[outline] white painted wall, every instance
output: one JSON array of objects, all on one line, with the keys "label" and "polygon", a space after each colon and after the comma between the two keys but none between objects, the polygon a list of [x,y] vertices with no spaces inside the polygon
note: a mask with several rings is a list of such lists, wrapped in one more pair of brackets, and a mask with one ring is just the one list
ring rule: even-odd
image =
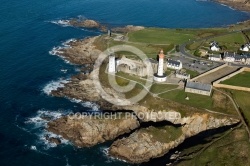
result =
[{"label": "white painted wall", "polygon": [[111,73],[115,73],[116,71],[116,67],[115,56],[109,56],[109,65],[108,72]]}]

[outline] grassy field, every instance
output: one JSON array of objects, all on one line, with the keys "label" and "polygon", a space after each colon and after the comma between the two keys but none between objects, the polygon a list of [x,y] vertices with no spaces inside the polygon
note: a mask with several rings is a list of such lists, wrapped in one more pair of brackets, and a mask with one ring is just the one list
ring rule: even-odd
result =
[{"label": "grassy field", "polygon": [[[204,108],[211,109],[212,107],[212,102],[213,102],[211,97],[207,96],[200,95],[196,94],[188,93],[184,92],[184,90],[174,90],[160,95],[160,97],[168,99],[184,104],[199,108]],[[187,97],[189,97],[189,100],[184,99]]]},{"label": "grassy field", "polygon": [[214,40],[222,44],[223,43],[231,44],[238,43],[239,43],[243,44],[245,41],[245,39],[242,33],[240,32],[236,33],[230,34],[223,36],[217,37],[210,39],[210,41],[214,41]]},{"label": "grassy field", "polygon": [[158,44],[180,44],[190,40],[200,38],[217,34],[222,32],[226,32],[228,30],[224,29],[168,29],[150,28],[146,28],[146,29],[139,31],[129,33],[128,38],[129,36],[129,41],[138,42],[142,42]]},{"label": "grassy field", "polygon": [[[134,47],[142,51],[146,54],[148,58],[152,58],[156,59],[158,53],[160,49],[163,49],[165,53],[166,53],[174,49],[174,44],[168,44],[160,45],[156,44],[138,43],[120,41],[116,41],[109,39],[105,39],[105,37],[104,36],[100,36],[94,43],[96,47],[102,51],[106,50],[108,45],[110,47],[120,45],[129,45]],[[139,59],[130,52],[117,52],[116,54],[119,56],[126,55],[126,57],[130,58]],[[110,44],[107,44],[108,43]]]},{"label": "grassy field", "polygon": [[250,30],[246,31],[245,30],[246,35],[250,38]]},{"label": "grassy field", "polygon": [[[184,166],[188,165],[197,166],[232,166],[244,166],[249,165],[250,161],[250,145],[248,141],[248,138],[247,133],[243,127],[231,131],[227,131],[228,134],[224,137],[213,143],[213,144],[209,146],[210,140],[208,143],[200,144],[194,146],[190,148],[187,148],[182,151],[182,155],[186,155],[193,154],[189,156],[192,158],[191,159],[183,161],[180,163],[176,165],[179,166]],[[226,133],[221,134],[222,135]],[[203,148],[206,147],[208,148]],[[203,153],[198,153],[201,152]]]},{"label": "grassy field", "polygon": [[236,33],[230,34],[223,36],[217,37],[207,40],[208,41],[197,42],[187,45],[186,49],[191,50],[204,49],[209,50],[210,45],[208,44],[212,41],[215,41],[219,43],[219,47],[220,45],[225,51],[229,51],[233,52],[234,51],[236,52],[240,47],[240,46],[246,42],[244,37],[242,33],[240,32]]},{"label": "grassy field", "polygon": [[142,79],[140,79],[140,77],[132,75],[127,74],[123,72],[118,72],[117,71],[116,76],[120,76],[128,79],[131,80],[135,81],[139,83],[144,84],[146,83],[146,80]]},{"label": "grassy field", "polygon": [[231,90],[230,90],[232,95],[236,101],[237,103],[240,107],[241,111],[243,114],[247,122],[249,127],[250,127],[250,101],[249,103],[250,96],[250,92],[241,91]]},{"label": "grassy field", "polygon": [[246,42],[244,37],[242,33],[240,32],[236,33],[230,34],[224,36],[216,37],[209,40],[206,44],[207,44],[212,41],[217,41],[222,48],[226,51],[235,52],[240,48],[240,46]]},{"label": "grassy field", "polygon": [[171,141],[173,141],[180,137],[182,133],[182,131],[180,127],[166,126],[160,127],[156,127],[150,126],[152,127],[144,128],[143,128],[139,130],[140,136],[143,136],[144,133],[149,134],[152,136],[152,140],[154,141],[158,141],[163,143],[167,143]]},{"label": "grassy field", "polygon": [[[231,102],[226,96],[221,94],[217,92],[213,92],[212,97],[208,96],[205,96],[191,93],[187,93],[183,90],[175,90],[159,95],[160,97],[174,101],[190,106],[198,108],[208,109],[210,110],[219,112],[229,114],[237,115],[237,112],[235,111],[233,106]],[[186,100],[186,97],[189,97],[189,100]]]},{"label": "grassy field", "polygon": [[240,73],[222,82],[221,83],[221,84],[225,84],[229,85],[238,86],[246,87],[250,88],[250,72],[243,72],[241,73]]},{"label": "grassy field", "polygon": [[150,92],[155,93],[155,94],[159,93],[173,89],[177,88],[178,86],[179,85],[164,84],[153,84],[150,90]]},{"label": "grassy field", "polygon": [[[183,156],[191,154],[191,159],[183,161],[176,165],[181,166],[190,165],[194,166],[207,165],[216,165],[220,166],[222,165],[233,166],[237,165],[238,166],[242,166],[249,165],[250,161],[250,145],[248,141],[248,135],[246,130],[244,126],[241,127],[234,130],[229,130],[225,133],[229,133],[221,139],[220,139],[209,146],[210,141],[204,144],[199,144],[183,150],[182,153]],[[243,114],[247,122],[249,127],[250,117],[250,101],[249,103],[250,96],[250,92],[239,91],[233,90],[225,90],[227,93],[231,94],[240,107]],[[217,136],[218,138],[224,134],[224,133],[219,136]],[[220,102],[220,100],[217,101]],[[224,104],[219,104],[222,105]]]},{"label": "grassy field", "polygon": [[199,49],[202,45],[203,47],[204,41],[201,42],[195,42],[186,46],[187,49],[190,50],[194,50]]},{"label": "grassy field", "polygon": [[191,70],[187,69],[185,69],[187,74],[190,74],[190,77],[193,78],[199,75],[200,74],[196,71]]}]

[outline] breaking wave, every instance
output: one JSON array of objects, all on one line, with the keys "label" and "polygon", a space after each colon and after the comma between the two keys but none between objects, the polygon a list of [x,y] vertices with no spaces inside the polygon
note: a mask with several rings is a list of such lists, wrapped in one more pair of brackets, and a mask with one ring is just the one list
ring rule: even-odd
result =
[{"label": "breaking wave", "polygon": [[[35,116],[28,118],[24,123],[30,126],[27,126],[36,135],[38,136],[38,140],[36,142],[39,147],[41,147],[45,150],[47,150],[50,148],[55,147],[58,145],[55,143],[49,142],[47,138],[51,138],[52,137],[58,139],[62,142],[60,143],[65,145],[70,144],[70,142],[62,137],[62,136],[55,134],[46,130],[47,124],[49,121],[57,119],[70,113],[72,111],[66,110],[62,110],[54,111],[42,109],[40,110],[38,110]],[[37,150],[37,146],[33,145],[29,148],[32,150]]]},{"label": "breaking wave", "polygon": [[69,99],[70,101],[76,103],[80,104],[84,107],[90,108],[91,109],[86,111],[100,111],[100,106],[97,104],[93,102],[87,101],[86,102],[79,100],[81,99],[76,99],[72,98],[74,99]]},{"label": "breaking wave", "polygon": [[42,90],[45,94],[50,95],[53,90],[57,90],[59,88],[65,87],[63,86],[67,83],[71,81],[68,79],[64,79],[60,78],[59,80],[55,81],[51,81],[47,84],[45,86]]},{"label": "breaking wave", "polygon": [[60,20],[62,19],[58,20],[48,21],[51,23],[62,26],[63,27],[67,27],[72,25],[69,24],[69,20]]}]

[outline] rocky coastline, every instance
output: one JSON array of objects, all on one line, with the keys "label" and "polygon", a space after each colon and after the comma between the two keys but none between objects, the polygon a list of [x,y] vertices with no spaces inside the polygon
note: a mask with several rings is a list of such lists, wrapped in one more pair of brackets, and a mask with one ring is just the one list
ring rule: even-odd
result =
[{"label": "rocky coastline", "polygon": [[[139,104],[135,104],[126,106],[117,106],[110,103],[103,99],[96,88],[93,82],[93,75],[97,71],[93,70],[88,74],[79,73],[78,75],[72,77],[70,82],[66,83],[64,87],[54,90],[51,94],[58,97],[64,97],[77,99],[83,101],[91,101],[96,103],[100,106],[101,110],[118,111],[128,110],[133,112],[129,117],[125,118],[111,119],[113,118],[94,118],[93,115],[83,116],[65,116],[49,122],[47,130],[60,135],[64,138],[69,140],[78,147],[90,147],[107,141],[114,140],[113,144],[109,147],[109,155],[110,155],[116,158],[125,160],[130,163],[139,163],[146,162],[154,158],[161,157],[182,143],[188,138],[210,129],[215,129],[224,126],[230,126],[240,122],[236,118],[215,116],[209,113],[199,112],[192,114],[188,114],[182,117],[181,113],[172,109],[166,108],[163,110],[153,110]],[[67,47],[56,50],[56,54],[66,59],[72,63],[80,65],[93,64],[98,57],[101,51],[94,44],[98,37],[92,37],[81,40],[77,40],[69,42]],[[126,100],[125,96],[108,87],[104,87],[105,91],[110,95],[120,99],[125,102]],[[164,122],[170,122],[173,125],[166,125],[159,127],[150,126],[145,128],[140,125],[147,122],[153,123]],[[175,119],[169,118],[168,114],[173,114],[177,115]],[[131,134],[118,139],[119,136],[126,134],[127,133]],[[51,140],[59,143],[61,141]]]},{"label": "rocky coastline", "polygon": [[151,127],[146,129],[140,129],[135,132],[128,137],[117,140],[112,144],[109,150],[110,155],[127,161],[131,163],[138,163],[147,162],[151,159],[160,157],[169,152],[170,150],[175,148],[182,143],[187,139],[200,133],[207,130],[214,129],[225,126],[229,126],[235,124],[239,122],[239,120],[233,119],[221,118],[223,119],[218,119],[212,116],[206,114],[200,115],[197,114],[191,117],[187,117],[180,119],[179,123],[183,125],[179,130],[180,130],[179,134],[172,134],[175,133],[179,133],[175,130],[171,130],[172,126],[168,126],[160,129]]},{"label": "rocky coastline", "polygon": [[66,116],[50,122],[48,124],[48,131],[61,135],[66,139],[71,141],[78,147],[90,147],[95,145],[99,143],[102,143],[106,141],[112,140],[123,134],[128,133],[135,129],[139,127],[139,123],[136,117],[132,114],[131,114],[125,118],[122,117],[118,118],[111,118],[112,115],[107,116],[106,115],[104,119],[99,116],[95,115],[83,116],[85,115],[73,116]]},{"label": "rocky coastline", "polygon": [[250,12],[250,1],[248,0],[212,0],[214,1],[221,4],[226,5],[233,8],[238,10]]}]

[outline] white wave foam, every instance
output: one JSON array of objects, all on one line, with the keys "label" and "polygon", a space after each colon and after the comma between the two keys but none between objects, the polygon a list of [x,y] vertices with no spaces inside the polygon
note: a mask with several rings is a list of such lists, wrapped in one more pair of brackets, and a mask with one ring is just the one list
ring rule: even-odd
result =
[{"label": "white wave foam", "polygon": [[53,111],[42,109],[40,110],[38,110],[36,115],[33,117],[28,118],[25,122],[27,124],[29,124],[33,125],[33,129],[44,127],[45,127],[48,122],[48,121],[52,120],[57,119],[71,112],[69,111]]},{"label": "white wave foam", "polygon": [[51,21],[48,21],[51,23],[65,27],[70,26],[72,25],[69,24],[69,20],[55,20]]},{"label": "white wave foam", "polygon": [[36,146],[31,146],[30,149],[33,150],[37,151],[37,150]]},{"label": "white wave foam", "polygon": [[64,51],[61,50],[65,48],[70,48],[69,42],[73,41],[77,41],[74,39],[71,39],[67,40],[68,41],[62,43],[62,46],[58,46],[56,47],[54,46],[49,52],[50,55],[54,55],[58,56],[64,60],[66,62],[64,63],[70,64],[70,60],[69,62],[65,57],[62,56],[64,52]]},{"label": "white wave foam", "polygon": [[85,107],[91,108],[91,111],[99,111],[99,107],[100,109],[99,105],[95,104],[97,103],[89,102],[90,101],[86,102],[82,102],[81,105]]},{"label": "white wave foam", "polygon": [[77,40],[73,38],[71,39],[69,39],[62,43],[62,45],[66,47],[70,47],[69,43],[74,42],[78,41]]},{"label": "white wave foam", "polygon": [[46,130],[42,130],[44,131],[38,134],[39,139],[38,143],[43,145],[43,149],[46,150],[50,149],[51,148],[57,147],[57,144],[49,141],[46,138],[46,137],[51,138],[55,138],[60,139],[61,143],[62,144],[67,145],[72,144],[67,140],[65,139],[61,136],[50,132]]},{"label": "white wave foam", "polygon": [[224,4],[223,4],[220,5],[227,7],[232,10],[237,10],[232,7]]},{"label": "white wave foam", "polygon": [[75,98],[71,99],[68,99],[72,102],[76,103],[80,103],[83,102],[79,99],[76,99]]},{"label": "white wave foam", "polygon": [[67,73],[68,70],[66,69],[61,69],[60,71],[64,73]]},{"label": "white wave foam", "polygon": [[81,72],[81,69],[79,68],[75,68],[75,72]]},{"label": "white wave foam", "polygon": [[45,94],[50,95],[53,90],[58,90],[56,89],[61,88],[65,86],[63,85],[69,82],[69,81],[68,79],[64,80],[66,79],[60,79],[56,81],[51,81],[46,85],[45,86],[42,91],[43,91]]},{"label": "white wave foam", "polygon": [[119,160],[117,161],[128,162],[126,160],[122,160],[111,156],[109,154],[109,147],[100,147],[100,151],[102,152],[103,156],[107,158],[108,159],[104,162],[106,163],[110,163]]},{"label": "white wave foam", "polygon": [[57,47],[53,47],[51,51],[49,51],[49,54],[52,55],[56,55],[60,56],[60,54],[63,54],[63,51],[59,51],[63,48],[59,46]]},{"label": "white wave foam", "polygon": [[[60,139],[61,140],[61,144],[70,144],[70,142],[62,137],[62,136],[54,134],[55,133],[50,132],[45,129],[47,127],[47,123],[52,120],[57,119],[71,112],[72,111],[67,110],[49,111],[51,110],[40,109],[42,110],[38,110],[36,115],[34,117],[28,118],[25,122],[26,124],[30,124],[33,125],[32,129],[40,129],[38,131],[36,130],[35,134],[37,135],[39,139],[38,139],[37,143],[42,146],[44,150],[48,150],[49,148],[56,147],[57,145],[57,144],[50,142],[46,139],[46,137],[51,138],[51,137]],[[30,150],[36,150],[34,148]]]},{"label": "white wave foam", "polygon": [[85,107],[90,108],[92,109],[88,110],[89,111],[100,111],[100,106],[95,103],[91,102],[88,101],[84,102],[79,99],[78,99],[72,98],[74,99],[69,99],[70,101],[76,103],[80,104]]},{"label": "white wave foam", "polygon": [[108,153],[109,149],[108,147],[100,147],[101,152],[106,156],[110,156],[109,155]]}]

